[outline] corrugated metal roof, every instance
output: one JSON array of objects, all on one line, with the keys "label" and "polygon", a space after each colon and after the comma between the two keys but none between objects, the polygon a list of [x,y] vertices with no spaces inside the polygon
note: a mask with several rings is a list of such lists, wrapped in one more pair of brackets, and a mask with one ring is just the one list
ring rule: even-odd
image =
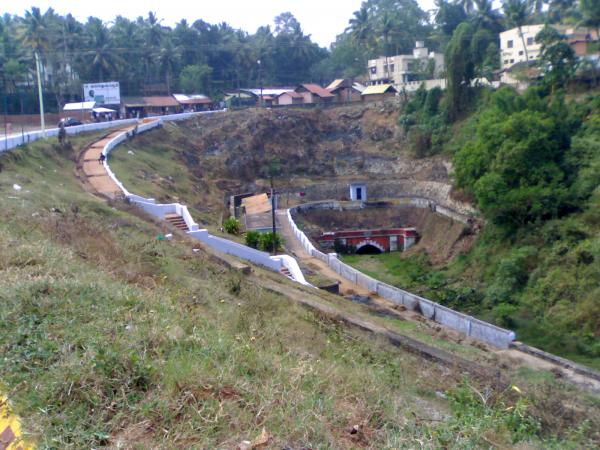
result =
[{"label": "corrugated metal roof", "polygon": [[355,88],[351,79],[345,78],[347,79],[337,79],[333,81],[330,85],[325,88],[328,91],[332,92],[338,89],[343,88]]},{"label": "corrugated metal roof", "polygon": [[96,103],[95,101],[87,101],[89,102],[84,102],[68,103],[64,105],[63,110],[64,111],[70,111],[89,110],[93,109]]},{"label": "corrugated metal roof", "polygon": [[297,92],[300,87],[301,87],[314,94],[322,98],[330,98],[335,97],[335,96],[321,86],[314,84],[301,84],[295,91]]},{"label": "corrugated metal roof", "polygon": [[389,92],[397,92],[393,85],[389,84],[382,84],[380,85],[374,85],[366,87],[362,93],[362,95],[366,95],[383,94]]},{"label": "corrugated metal roof", "polygon": [[245,209],[247,215],[252,215],[265,213],[271,211],[271,204],[269,199],[266,193],[253,196],[242,199],[242,205]]}]

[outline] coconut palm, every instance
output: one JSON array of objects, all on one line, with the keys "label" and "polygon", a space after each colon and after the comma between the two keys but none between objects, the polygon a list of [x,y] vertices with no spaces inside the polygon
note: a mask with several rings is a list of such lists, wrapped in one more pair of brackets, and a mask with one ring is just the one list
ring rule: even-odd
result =
[{"label": "coconut palm", "polygon": [[116,73],[120,60],[113,50],[108,28],[100,19],[96,18],[90,17],[84,28],[86,45],[88,50],[85,53],[87,62],[93,75],[95,73],[97,77],[97,81],[104,81],[105,77],[111,73]]},{"label": "coconut palm", "polygon": [[363,3],[363,4],[359,10],[354,12],[354,17],[350,19],[349,23],[350,25],[345,31],[349,31],[352,38],[356,43],[365,47],[368,47],[373,37],[373,31],[370,18],[370,13],[367,5]]},{"label": "coconut palm", "polygon": [[526,61],[529,61],[528,51],[527,48],[522,31],[522,26],[527,24],[530,16],[530,9],[527,0],[505,0],[503,4],[503,9],[506,22],[508,26],[518,28],[518,32],[522,42],[525,54]]},{"label": "coconut palm", "polygon": [[163,43],[158,53],[157,60],[158,64],[165,76],[165,81],[167,89],[167,93],[171,95],[171,77],[178,67],[181,57],[181,52],[174,44],[171,38],[166,38]]}]

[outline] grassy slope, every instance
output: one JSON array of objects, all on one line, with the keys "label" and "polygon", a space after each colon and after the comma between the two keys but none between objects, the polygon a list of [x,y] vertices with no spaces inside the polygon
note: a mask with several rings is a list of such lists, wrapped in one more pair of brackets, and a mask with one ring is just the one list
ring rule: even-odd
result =
[{"label": "grassy slope", "polygon": [[[562,422],[546,416],[539,396],[518,396],[513,392],[494,394],[484,407],[476,392],[482,388],[454,373],[345,329],[257,286],[200,254],[194,254],[183,241],[159,242],[154,239],[162,227],[141,219],[134,211],[108,205],[83,192],[73,176],[72,154],[39,142],[1,158],[0,186],[0,377],[28,429],[42,448],[94,448],[121,443],[130,448],[233,448],[243,439],[254,439],[264,427],[271,434],[273,447],[380,448],[460,446],[489,446],[490,441],[506,446],[515,441],[539,442],[536,433],[563,432],[563,442],[546,437],[545,446],[586,442],[592,435],[585,423],[592,399],[582,399],[581,411]],[[547,389],[558,403],[557,382],[545,379],[534,389]],[[76,148],[93,138],[84,136],[73,140]],[[347,430],[354,425],[362,425],[362,431],[352,436]],[[576,395],[573,391],[558,389],[563,399]],[[23,190],[14,192],[12,183],[23,185]]]}]

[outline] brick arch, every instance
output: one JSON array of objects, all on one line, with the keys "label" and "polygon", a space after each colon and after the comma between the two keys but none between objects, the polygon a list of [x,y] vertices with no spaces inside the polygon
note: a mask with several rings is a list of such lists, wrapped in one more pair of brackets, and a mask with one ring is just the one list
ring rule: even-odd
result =
[{"label": "brick arch", "polygon": [[383,253],[387,252],[386,251],[386,250],[381,244],[374,240],[369,239],[365,239],[365,240],[358,243],[355,247],[355,251],[357,252],[362,248],[368,245],[376,248],[382,252]]}]

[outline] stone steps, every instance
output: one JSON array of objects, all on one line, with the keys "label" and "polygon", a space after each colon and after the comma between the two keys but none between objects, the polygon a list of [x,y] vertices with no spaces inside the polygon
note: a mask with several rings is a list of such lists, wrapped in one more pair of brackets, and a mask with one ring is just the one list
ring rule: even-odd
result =
[{"label": "stone steps", "polygon": [[183,217],[177,214],[168,214],[166,215],[165,216],[165,220],[170,223],[170,224],[183,231],[189,231],[188,227],[183,218]]}]

